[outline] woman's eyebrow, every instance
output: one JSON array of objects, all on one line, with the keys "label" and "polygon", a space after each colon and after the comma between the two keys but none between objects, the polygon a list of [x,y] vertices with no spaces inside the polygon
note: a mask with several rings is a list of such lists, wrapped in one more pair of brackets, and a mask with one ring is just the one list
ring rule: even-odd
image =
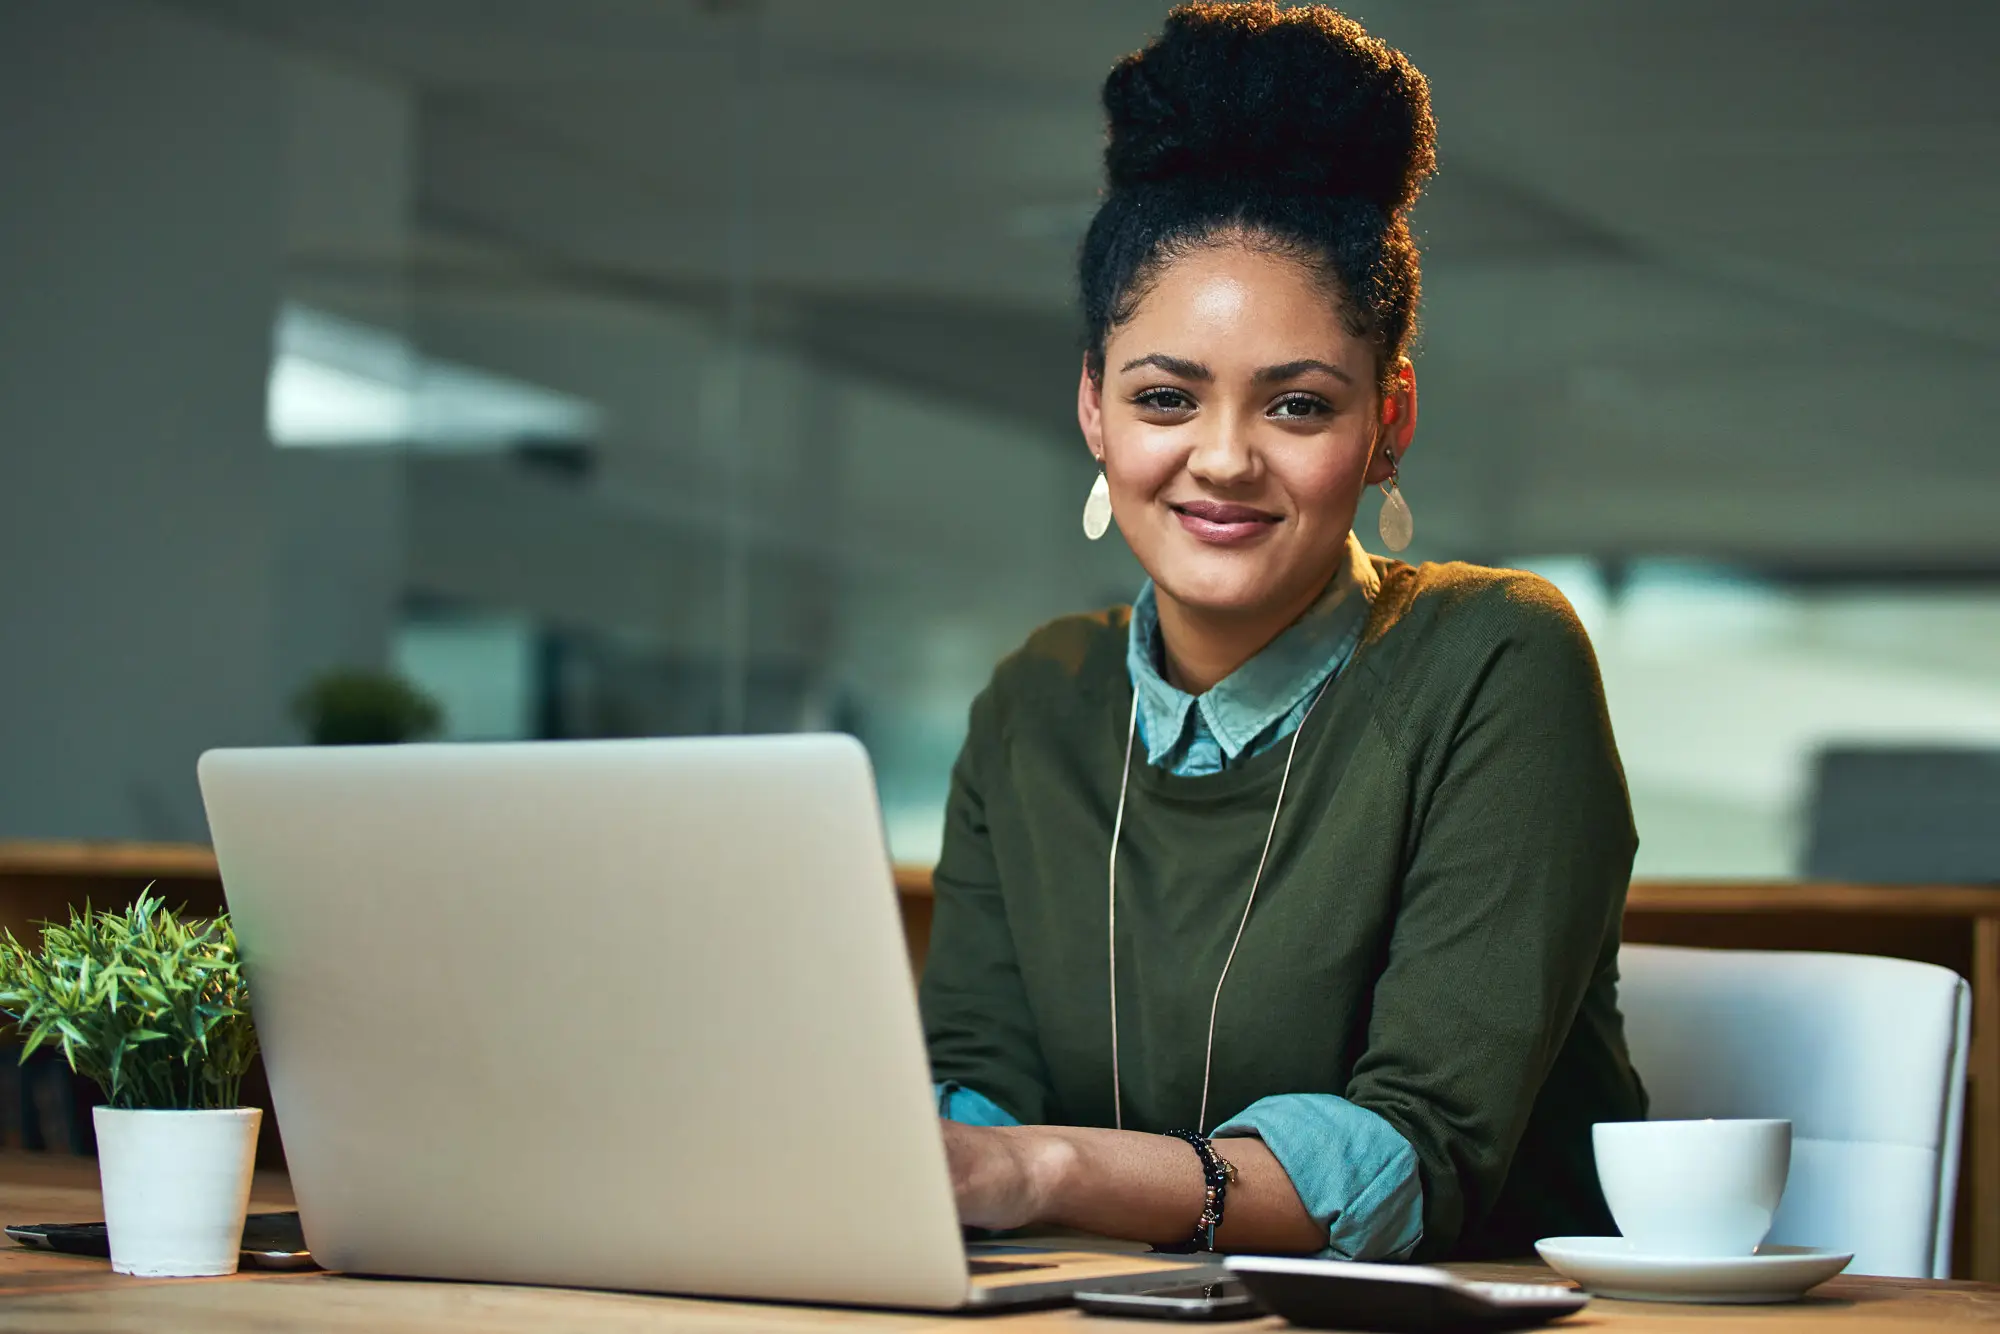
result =
[{"label": "woman's eyebrow", "polygon": [[1321,371],[1332,375],[1344,383],[1353,384],[1352,377],[1337,366],[1315,359],[1304,359],[1262,368],[1255,372],[1254,377],[1259,382],[1268,383],[1289,380],[1311,371]]},{"label": "woman's eyebrow", "polygon": [[1154,353],[1130,361],[1121,368],[1121,373],[1128,372],[1145,365],[1151,365],[1180,378],[1197,381],[1208,382],[1213,380],[1213,372],[1204,364],[1160,353]]}]

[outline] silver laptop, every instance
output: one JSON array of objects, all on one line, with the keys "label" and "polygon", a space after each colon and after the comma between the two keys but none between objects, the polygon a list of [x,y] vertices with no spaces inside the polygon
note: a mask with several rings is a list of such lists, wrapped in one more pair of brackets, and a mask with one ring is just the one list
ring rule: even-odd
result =
[{"label": "silver laptop", "polygon": [[870,765],[852,738],[792,737],[209,751],[198,765],[203,798],[253,991],[255,1013],[305,1237],[319,1263],[349,1272],[935,1309],[1059,1302],[1073,1289],[1153,1282],[1178,1261],[1141,1255],[1026,1249],[969,1257],[958,1226]]}]

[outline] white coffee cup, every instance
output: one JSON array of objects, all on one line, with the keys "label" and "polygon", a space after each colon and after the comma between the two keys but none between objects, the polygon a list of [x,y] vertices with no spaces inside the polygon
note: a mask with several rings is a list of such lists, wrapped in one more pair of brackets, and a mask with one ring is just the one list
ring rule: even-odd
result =
[{"label": "white coffee cup", "polygon": [[1620,1231],[1642,1253],[1685,1258],[1713,1258],[1752,1255],[1768,1233],[1788,1178],[1793,1124],[1788,1120],[1740,1120],[1604,1122],[1592,1126],[1595,1157],[1603,1193]]}]

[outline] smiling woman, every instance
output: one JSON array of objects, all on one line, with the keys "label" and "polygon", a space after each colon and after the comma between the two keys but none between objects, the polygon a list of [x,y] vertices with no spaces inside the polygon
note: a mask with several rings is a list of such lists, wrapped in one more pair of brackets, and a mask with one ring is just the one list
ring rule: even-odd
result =
[{"label": "smiling woman", "polygon": [[1079,414],[1084,434],[1103,467],[1121,530],[1154,581],[1167,640],[1167,680],[1195,694],[1207,689],[1240,664],[1239,649],[1270,640],[1319,596],[1348,538],[1365,480],[1386,480],[1394,452],[1411,441],[1416,417],[1414,379],[1406,367],[1386,396],[1377,390],[1373,349],[1349,330],[1317,282],[1292,259],[1221,238],[1164,269],[1142,301],[1105,341],[1110,365],[1079,380]]},{"label": "smiling woman", "polygon": [[1103,470],[1086,509],[1086,531],[1116,525],[1150,577],[1131,607],[1053,622],[1001,665],[975,704],[948,811],[922,1004],[962,1219],[976,1226],[1056,1223],[1173,1246],[1398,1259],[1523,1253],[1537,1236],[1608,1229],[1588,1146],[1591,1123],[1644,1116],[1616,1005],[1617,932],[1636,839],[1591,648],[1562,596],[1533,575],[1461,565],[1412,565],[1368,555],[1351,532],[1362,490],[1393,483],[1418,421],[1411,340],[1420,274],[1405,216],[1434,165],[1427,83],[1405,58],[1328,8],[1197,4],[1174,10],[1157,42],[1119,64],[1106,81],[1108,194],[1084,244],[1080,273],[1088,340],[1077,391],[1081,434]]}]

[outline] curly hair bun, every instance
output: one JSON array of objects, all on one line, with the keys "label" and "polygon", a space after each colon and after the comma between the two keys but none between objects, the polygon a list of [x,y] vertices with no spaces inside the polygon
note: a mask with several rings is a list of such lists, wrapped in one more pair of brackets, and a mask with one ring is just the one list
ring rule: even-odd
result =
[{"label": "curly hair bun", "polygon": [[1405,56],[1330,7],[1312,5],[1283,10],[1267,3],[1187,3],[1172,10],[1157,41],[1117,63],[1102,88],[1111,133],[1104,160],[1112,191],[1148,183],[1210,181],[1252,184],[1278,193],[1359,196],[1392,218],[1412,206],[1435,165],[1435,134],[1427,81]]}]

